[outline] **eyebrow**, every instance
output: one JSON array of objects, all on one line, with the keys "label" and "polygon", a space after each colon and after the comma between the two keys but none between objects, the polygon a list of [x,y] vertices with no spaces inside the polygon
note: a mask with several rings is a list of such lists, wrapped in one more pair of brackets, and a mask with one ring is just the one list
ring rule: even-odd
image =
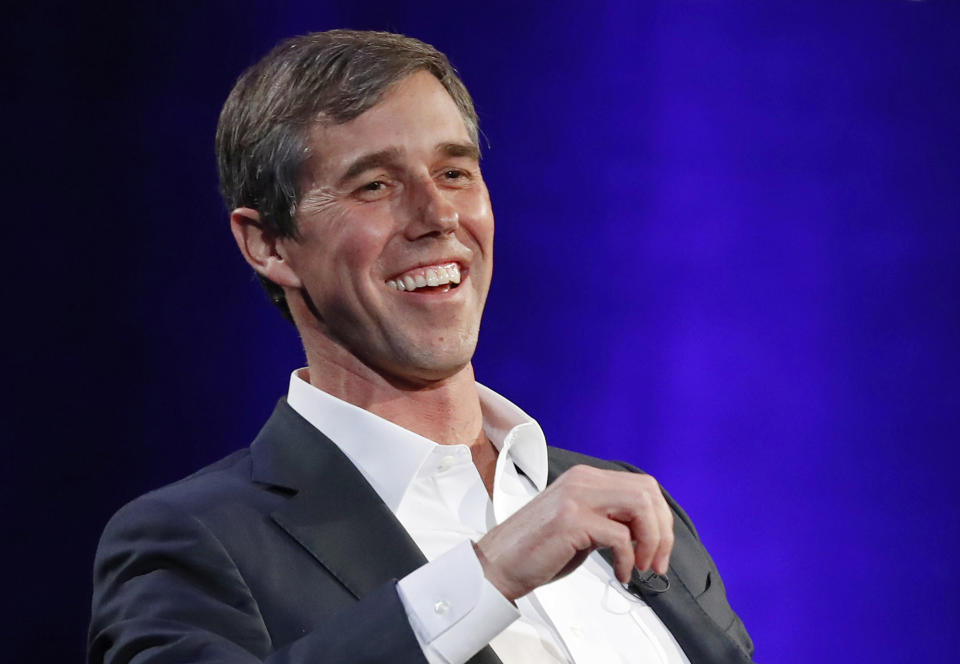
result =
[{"label": "eyebrow", "polygon": [[400,152],[398,148],[390,148],[360,156],[349,165],[344,174],[338,181],[341,186],[362,173],[368,170],[385,166],[398,160]]},{"label": "eyebrow", "polygon": [[436,146],[438,151],[450,157],[463,157],[472,159],[479,162],[480,158],[480,152],[479,148],[471,143],[443,143]]},{"label": "eyebrow", "polygon": [[[397,148],[388,148],[379,151],[363,155],[351,162],[337,184],[341,187],[365,171],[386,166],[399,161],[401,151]],[[459,158],[467,158],[480,162],[480,153],[479,148],[471,143],[441,143],[436,146],[435,150],[445,156]]]}]

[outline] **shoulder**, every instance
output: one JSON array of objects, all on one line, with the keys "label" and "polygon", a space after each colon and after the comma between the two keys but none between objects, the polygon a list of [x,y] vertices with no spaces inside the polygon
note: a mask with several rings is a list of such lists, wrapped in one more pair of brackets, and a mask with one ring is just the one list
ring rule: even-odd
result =
[{"label": "shoulder", "polygon": [[245,448],[234,453],[177,481],[139,496],[121,507],[111,518],[104,529],[100,544],[101,551],[110,541],[142,542],[180,536],[188,532],[204,532],[218,539],[252,514],[261,519],[275,507],[280,498],[252,482],[250,451]]},{"label": "shoulder", "polygon": [[225,497],[232,497],[244,492],[250,487],[251,466],[249,448],[237,451],[212,464],[198,470],[188,476],[164,486],[150,491],[133,500],[120,510],[135,510],[141,506],[158,503],[166,504],[173,508],[200,514],[209,511],[222,502]]}]

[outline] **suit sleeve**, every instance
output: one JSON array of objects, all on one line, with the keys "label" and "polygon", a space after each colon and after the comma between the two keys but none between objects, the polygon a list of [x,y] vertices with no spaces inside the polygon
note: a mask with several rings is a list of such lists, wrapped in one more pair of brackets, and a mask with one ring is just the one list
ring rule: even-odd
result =
[{"label": "suit sleeve", "polygon": [[298,640],[277,649],[246,583],[224,546],[199,518],[149,496],[138,500],[121,509],[108,524],[100,541],[94,567],[94,589],[89,644],[89,664],[159,664],[176,662],[250,664],[257,662],[288,664],[322,662],[337,663],[426,662],[398,597],[395,582],[387,583]]}]

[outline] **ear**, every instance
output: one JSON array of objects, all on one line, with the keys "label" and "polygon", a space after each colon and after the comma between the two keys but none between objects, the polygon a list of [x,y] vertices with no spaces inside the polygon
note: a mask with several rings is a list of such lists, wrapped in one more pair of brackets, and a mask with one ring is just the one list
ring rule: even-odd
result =
[{"label": "ear", "polygon": [[285,261],[279,246],[280,238],[262,222],[258,211],[250,208],[237,208],[230,215],[231,230],[243,256],[255,271],[281,287],[301,288],[301,281],[289,262]]}]

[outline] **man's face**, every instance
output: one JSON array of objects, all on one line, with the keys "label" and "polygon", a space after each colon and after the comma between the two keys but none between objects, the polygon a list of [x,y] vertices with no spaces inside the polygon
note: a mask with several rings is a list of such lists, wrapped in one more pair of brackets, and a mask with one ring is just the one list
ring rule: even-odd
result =
[{"label": "man's face", "polygon": [[488,193],[480,172],[478,152],[451,97],[433,75],[419,71],[394,85],[378,104],[346,124],[319,124],[309,136],[313,156],[305,168],[302,199],[296,214],[300,238],[282,240],[286,260],[299,279],[303,295],[313,309],[303,340],[316,331],[320,354],[341,347],[382,374],[417,383],[449,377],[469,363],[474,351],[492,270],[493,217]]}]

